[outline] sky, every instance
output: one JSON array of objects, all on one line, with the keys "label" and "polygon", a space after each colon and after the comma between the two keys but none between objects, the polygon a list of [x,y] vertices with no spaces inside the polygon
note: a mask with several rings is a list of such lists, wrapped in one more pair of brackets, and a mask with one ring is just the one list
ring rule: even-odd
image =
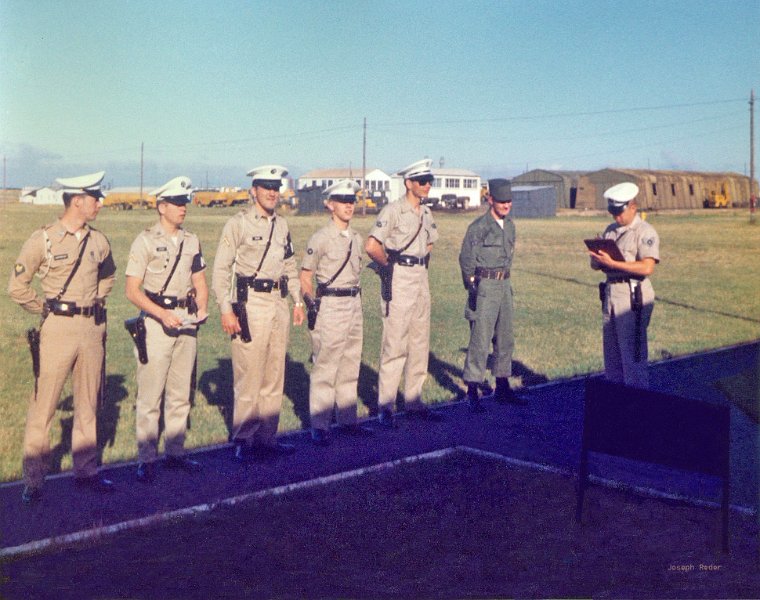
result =
[{"label": "sky", "polygon": [[316,168],[351,168],[361,173],[366,118],[366,166],[392,173],[421,158],[431,158],[436,166],[471,169],[483,177],[511,177],[533,168],[589,171],[609,167],[749,172],[749,101],[751,89],[760,92],[759,0],[566,0],[456,0],[206,0],[0,0],[0,145],[7,187],[49,185],[54,179],[105,170],[107,186],[138,186],[142,167],[144,185],[158,185],[177,175],[189,175],[196,186],[248,186],[247,170],[263,164],[283,164],[295,178]]}]

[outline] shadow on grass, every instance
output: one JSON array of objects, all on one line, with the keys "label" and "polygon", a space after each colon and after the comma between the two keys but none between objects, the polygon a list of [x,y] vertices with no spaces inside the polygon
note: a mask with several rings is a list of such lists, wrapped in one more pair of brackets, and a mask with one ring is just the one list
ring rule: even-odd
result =
[{"label": "shadow on grass", "polygon": [[309,387],[310,377],[303,363],[293,361],[287,353],[285,359],[284,392],[293,404],[293,408],[295,415],[299,418],[302,429],[309,429],[310,425],[309,396]]},{"label": "shadow on grass", "polygon": [[[99,462],[102,462],[102,453],[105,447],[114,445],[117,426],[121,412],[120,403],[129,396],[124,383],[124,376],[119,374],[107,375],[105,397],[101,406],[98,407],[97,420],[97,445]],[[59,443],[51,449],[50,458],[50,473],[61,473],[63,458],[72,451],[72,434],[74,415],[74,408],[73,395],[68,395],[59,404],[57,409],[69,413],[60,420],[61,428],[61,435]]]},{"label": "shadow on grass", "polygon": [[217,359],[217,367],[203,372],[197,383],[198,389],[205,397],[209,405],[216,406],[222,417],[228,432],[228,438],[232,431],[234,399],[232,362],[230,358]]}]

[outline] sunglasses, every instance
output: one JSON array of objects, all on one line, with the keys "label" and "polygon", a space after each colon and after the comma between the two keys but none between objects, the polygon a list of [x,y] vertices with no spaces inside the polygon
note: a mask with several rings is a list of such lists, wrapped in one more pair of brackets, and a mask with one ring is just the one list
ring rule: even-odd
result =
[{"label": "sunglasses", "polygon": [[279,191],[280,187],[281,187],[281,183],[276,181],[257,181],[254,185],[270,191]]},{"label": "sunglasses", "polygon": [[423,178],[417,179],[413,179],[415,182],[422,186],[427,185],[432,185],[434,178],[430,177],[425,177]]}]

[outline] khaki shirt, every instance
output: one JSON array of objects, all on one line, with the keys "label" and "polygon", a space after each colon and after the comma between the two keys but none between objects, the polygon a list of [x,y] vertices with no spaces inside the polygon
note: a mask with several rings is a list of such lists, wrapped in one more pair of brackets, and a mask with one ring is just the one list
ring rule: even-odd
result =
[{"label": "khaki shirt", "polygon": [[[654,259],[659,264],[659,237],[654,227],[645,221],[637,214],[629,226],[621,226],[616,223],[609,224],[603,235],[604,239],[613,239],[627,262],[631,262],[648,258]],[[629,272],[613,271],[606,272],[610,276],[630,276]]]},{"label": "khaki shirt", "polygon": [[[116,270],[108,240],[102,233],[86,225],[81,230],[84,235],[79,239],[58,220],[35,231],[23,246],[10,277],[8,291],[11,298],[29,312],[38,314],[42,312],[45,299],[53,299],[57,297],[73,269],[85,240],[87,244],[80,264],[65,293],[60,300],[74,303],[81,308],[91,306],[96,299],[105,299],[113,288]],[[31,284],[34,274],[39,274],[44,299],[40,297]]]},{"label": "khaki shirt", "polygon": [[430,208],[424,205],[420,205],[420,215],[416,212],[404,195],[401,198],[385,206],[380,213],[377,221],[369,235],[384,245],[386,250],[399,250],[405,247],[414,237],[420,226],[420,218],[422,218],[422,227],[411,245],[403,251],[403,254],[415,256],[421,258],[427,254],[427,246],[438,241],[438,233]]},{"label": "khaki shirt", "polygon": [[177,232],[176,244],[158,222],[152,227],[141,232],[134,241],[130,249],[129,259],[126,270],[126,275],[142,279],[144,290],[158,294],[165,285],[175,263],[181,244],[182,253],[170,281],[163,292],[164,296],[172,296],[183,299],[192,287],[191,276],[205,269],[206,265],[202,255],[198,237],[193,233],[181,228]]},{"label": "khaki shirt", "polygon": [[[295,302],[300,300],[300,286],[294,252],[287,223],[282,217],[276,216],[271,217],[261,216],[254,203],[228,220],[224,227],[214,260],[212,278],[212,288],[222,314],[232,312],[233,291],[232,282],[233,273],[245,277],[256,275],[258,279],[271,279],[277,281],[283,275],[287,275],[289,292]],[[272,223],[274,223],[270,247],[257,274],[256,270],[266,249]]]},{"label": "khaki shirt", "polygon": [[351,255],[349,261],[334,281],[330,283],[330,287],[345,288],[358,286],[362,267],[362,253],[363,241],[361,235],[350,227],[344,231],[340,230],[332,220],[328,224],[313,234],[309,240],[302,262],[302,269],[314,272],[318,284],[327,282],[335,275],[344,263],[348,254],[349,243],[351,245]]}]

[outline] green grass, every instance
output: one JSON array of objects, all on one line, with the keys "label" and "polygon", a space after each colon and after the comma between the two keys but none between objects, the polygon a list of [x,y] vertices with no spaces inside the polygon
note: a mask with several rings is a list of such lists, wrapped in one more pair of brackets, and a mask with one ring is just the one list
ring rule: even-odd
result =
[{"label": "green grass", "polygon": [[[653,360],[665,353],[678,355],[760,338],[760,262],[760,228],[749,225],[745,212],[724,211],[689,214],[649,214],[661,237],[662,262],[653,278],[659,301],[650,328],[650,349]],[[601,232],[609,220],[604,216],[566,216],[550,220],[518,220],[518,247],[512,274],[516,305],[516,386],[602,370],[600,319],[596,285],[600,275],[590,270],[582,239]],[[102,211],[95,225],[110,238],[120,275],[109,302],[108,369],[108,400],[99,420],[104,463],[128,459],[136,454],[134,426],[135,366],[131,343],[121,322],[137,312],[124,296],[124,272],[129,246],[139,231],[156,221],[154,211]],[[463,317],[465,297],[456,260],[465,229],[475,215],[435,213],[441,238],[434,249],[429,273],[433,295],[430,374],[423,393],[429,403],[450,399],[460,387],[468,327]],[[0,480],[19,478],[26,403],[33,385],[25,331],[39,320],[23,311],[4,294],[0,296],[0,353]],[[198,377],[200,384],[191,418],[188,446],[195,447],[226,441],[232,405],[229,341],[220,329],[217,307],[212,303],[210,321],[199,335]],[[307,424],[310,341],[306,327],[292,328],[281,430],[299,429]],[[364,366],[360,383],[360,414],[366,414],[374,407],[381,331],[377,277],[367,270],[362,278],[365,321]],[[0,255],[9,277],[19,249],[34,228],[54,220],[60,209],[14,205],[0,206]],[[199,235],[207,262],[211,266],[222,225],[237,209],[191,209],[186,226]],[[70,469],[70,434],[60,435],[71,425],[70,389],[66,389],[53,424],[54,468]],[[327,216],[294,216],[288,219],[299,260],[309,236],[326,221]],[[365,237],[374,223],[375,216],[355,217],[354,225]]]}]

